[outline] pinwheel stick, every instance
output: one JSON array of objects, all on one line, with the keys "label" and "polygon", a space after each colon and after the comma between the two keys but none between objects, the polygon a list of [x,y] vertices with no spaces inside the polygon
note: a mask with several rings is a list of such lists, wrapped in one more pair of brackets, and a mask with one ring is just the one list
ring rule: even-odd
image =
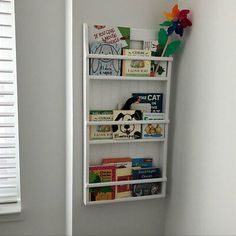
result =
[{"label": "pinwheel stick", "polygon": [[[161,57],[165,56],[164,55],[169,42],[169,39],[168,39],[162,52]],[[160,65],[160,61],[158,61],[157,65],[154,72],[154,76],[156,76],[156,74],[160,66],[159,63]]]}]

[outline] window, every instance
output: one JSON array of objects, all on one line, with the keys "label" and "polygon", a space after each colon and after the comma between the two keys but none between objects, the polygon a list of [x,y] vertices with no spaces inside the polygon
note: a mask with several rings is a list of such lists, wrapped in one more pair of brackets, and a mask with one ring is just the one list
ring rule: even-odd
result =
[{"label": "window", "polygon": [[15,36],[15,21],[14,0],[0,0],[0,214],[5,214],[19,212],[21,211],[20,186],[19,161],[19,151],[18,128],[17,89],[16,57]]}]

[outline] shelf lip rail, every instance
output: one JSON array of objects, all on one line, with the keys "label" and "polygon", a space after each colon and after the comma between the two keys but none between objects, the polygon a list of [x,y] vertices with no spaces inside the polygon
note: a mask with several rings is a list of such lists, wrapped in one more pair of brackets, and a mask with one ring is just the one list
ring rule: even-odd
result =
[{"label": "shelf lip rail", "polygon": [[148,142],[164,142],[165,140],[165,138],[145,138],[140,139],[127,139],[129,140],[123,139],[125,140],[115,139],[99,140],[91,140],[90,139],[89,144],[93,144],[95,145],[100,144],[98,145],[103,144],[114,144],[131,143],[140,143],[145,142],[143,143]]},{"label": "shelf lip rail", "polygon": [[109,76],[105,75],[105,76],[94,75],[90,75],[88,78],[91,80],[102,80],[106,81],[108,80],[123,81],[127,81],[131,80],[138,81],[161,81],[163,82],[168,80],[167,77],[147,77],[139,76],[141,77],[127,76]]},{"label": "shelf lip rail", "polygon": [[95,59],[111,59],[128,60],[139,60],[156,61],[173,61],[173,57],[150,57],[134,56],[117,55],[112,55],[98,54],[94,54],[88,53],[86,57],[88,58]]},{"label": "shelf lip rail", "polygon": [[149,183],[166,182],[167,180],[167,178],[165,177],[161,178],[145,179],[132,180],[120,181],[105,182],[99,183],[90,183],[88,184],[87,182],[86,186],[87,188],[96,187],[114,186],[120,185],[133,184]]},{"label": "shelf lip rail", "polygon": [[132,121],[88,121],[85,123],[89,126],[100,125],[117,125],[134,124],[168,124],[169,122],[169,120],[136,120]]}]

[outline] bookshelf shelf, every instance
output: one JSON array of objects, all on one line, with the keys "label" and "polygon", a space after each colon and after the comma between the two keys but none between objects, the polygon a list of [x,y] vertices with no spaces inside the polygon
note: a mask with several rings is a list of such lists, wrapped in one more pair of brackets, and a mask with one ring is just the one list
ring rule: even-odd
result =
[{"label": "bookshelf shelf", "polygon": [[[164,198],[166,193],[166,187],[167,179],[166,175],[167,165],[167,152],[168,138],[169,116],[169,103],[172,63],[173,57],[151,57],[131,56],[119,55],[91,54],[89,51],[89,29],[87,24],[83,24],[83,164],[84,168],[83,181],[83,199],[85,205],[95,205],[111,203],[145,200]],[[98,163],[101,157],[110,156],[128,156],[142,156],[153,157],[157,166],[161,168],[162,178],[143,179],[93,183],[89,183],[89,168],[91,163]],[[132,93],[163,93],[163,106],[164,120],[144,120],[122,121],[89,121],[90,110],[108,110],[114,108],[116,104],[124,99],[127,100],[127,96]],[[155,61],[163,63],[166,62],[166,75],[153,77],[123,76],[99,75],[90,75],[90,63],[91,59],[133,60],[140,60]],[[90,140],[90,130],[91,126],[102,125],[129,125],[138,125],[147,124],[162,124],[164,127],[164,133],[162,138],[127,139],[118,139]],[[144,196],[134,197],[116,198],[112,200],[104,200],[94,201],[90,200],[89,189],[91,188],[140,184],[146,184],[149,183],[153,185],[156,183],[161,183],[161,190],[159,194]],[[146,30],[130,28],[130,40],[136,43],[139,42],[143,43],[146,40],[155,40],[158,30]],[[117,83],[117,81],[127,81],[123,83]],[[102,81],[101,83],[95,81]]]},{"label": "bookshelf shelf", "polygon": [[130,143],[137,143],[154,142],[164,142],[165,140],[165,138],[152,138],[148,139],[138,139],[122,140],[115,140],[111,139],[103,140],[90,140],[89,143],[90,144],[98,145],[103,144],[113,144]]},{"label": "bookshelf shelf", "polygon": [[156,81],[165,82],[167,81],[167,78],[165,77],[139,77],[123,76],[93,76],[95,75],[91,76],[90,74],[89,79],[92,80],[98,80],[105,81],[109,80],[116,81],[153,81],[158,82]]}]

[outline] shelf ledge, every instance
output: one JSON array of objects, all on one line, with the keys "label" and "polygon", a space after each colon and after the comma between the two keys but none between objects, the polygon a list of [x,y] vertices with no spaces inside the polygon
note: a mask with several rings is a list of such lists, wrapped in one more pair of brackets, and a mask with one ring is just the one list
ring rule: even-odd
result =
[{"label": "shelf ledge", "polygon": [[133,180],[117,181],[108,182],[96,183],[92,183],[86,184],[86,188],[95,187],[113,186],[121,185],[132,184],[151,183],[162,182],[166,182],[167,180],[167,179],[165,176],[164,178],[160,178],[144,179]]},{"label": "shelf ledge", "polygon": [[111,144],[128,143],[134,143],[151,142],[163,142],[167,139],[163,138],[148,138],[144,139],[121,139],[123,140],[115,139],[99,140],[91,140],[90,139],[89,144],[95,144],[93,145],[100,144]]},{"label": "shelf ledge", "polygon": [[167,77],[141,77],[125,76],[105,76],[107,75],[100,76],[94,75],[90,75],[88,78],[91,80],[100,80],[105,81],[109,80],[120,81],[156,81],[164,82],[168,81]]},{"label": "shelf ledge", "polygon": [[97,54],[89,54],[88,53],[87,58],[96,59],[111,59],[128,60],[137,60],[160,61],[173,61],[173,57],[150,57],[134,56],[117,55],[113,55]]},{"label": "shelf ledge", "polygon": [[87,122],[87,125],[91,126],[96,125],[117,125],[134,124],[168,124],[169,122],[169,120],[134,120],[132,121],[91,121]]}]

